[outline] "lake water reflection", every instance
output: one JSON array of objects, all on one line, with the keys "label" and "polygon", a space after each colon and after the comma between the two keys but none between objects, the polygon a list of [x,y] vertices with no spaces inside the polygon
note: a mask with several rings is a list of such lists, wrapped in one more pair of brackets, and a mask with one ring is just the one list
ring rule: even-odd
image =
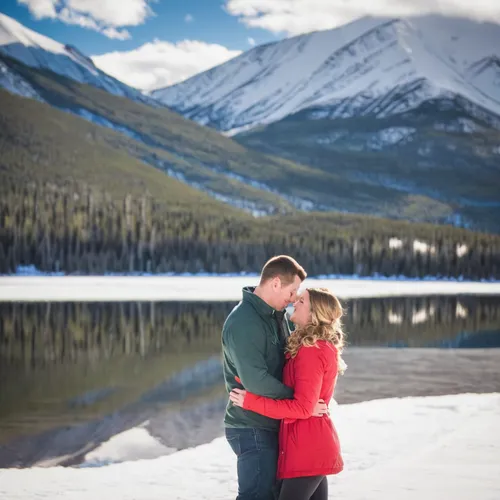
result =
[{"label": "lake water reflection", "polygon": [[[67,465],[98,465],[100,461],[88,461],[93,451],[113,437],[138,427],[145,430],[161,447],[160,454],[209,441],[221,434],[221,419],[227,399],[223,386],[220,365],[220,331],[225,318],[235,304],[231,302],[153,302],[58,303],[0,303],[0,467],[62,464]],[[345,325],[350,347],[378,348],[397,347],[483,348],[500,347],[500,296],[433,296],[421,297],[355,299],[344,302],[346,309]]]}]

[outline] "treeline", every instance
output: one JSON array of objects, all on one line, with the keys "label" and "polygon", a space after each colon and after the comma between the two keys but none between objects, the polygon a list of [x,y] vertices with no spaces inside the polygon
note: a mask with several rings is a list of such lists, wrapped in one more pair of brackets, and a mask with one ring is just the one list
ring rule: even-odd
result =
[{"label": "treeline", "polygon": [[128,195],[121,199],[81,184],[38,184],[22,185],[6,180],[1,189],[0,210],[0,274],[14,273],[19,266],[34,266],[41,271],[90,274],[141,272],[154,273],[212,273],[257,272],[270,256],[283,253],[291,254],[305,267],[310,275],[335,274],[370,276],[374,275],[418,277],[433,276],[472,279],[500,279],[500,237],[455,228],[386,220],[373,217],[336,214],[296,214],[259,218],[219,214],[205,214],[194,206],[192,210],[144,195],[140,197]]},{"label": "treeline", "polygon": [[[82,303],[49,302],[45,303],[0,303],[0,357],[4,364],[22,361],[27,368],[34,369],[53,364],[65,364],[88,360],[94,361],[126,356],[144,357],[167,352],[181,357],[190,352],[204,351],[219,353],[221,328],[225,319],[236,303],[230,302],[126,302]],[[494,332],[497,338],[500,321],[500,304],[495,297],[481,296],[436,296],[432,297],[404,297],[357,299],[342,301],[345,308],[344,325],[348,346],[408,346],[419,347],[445,345],[456,347],[461,335],[473,335],[479,332]]]}]

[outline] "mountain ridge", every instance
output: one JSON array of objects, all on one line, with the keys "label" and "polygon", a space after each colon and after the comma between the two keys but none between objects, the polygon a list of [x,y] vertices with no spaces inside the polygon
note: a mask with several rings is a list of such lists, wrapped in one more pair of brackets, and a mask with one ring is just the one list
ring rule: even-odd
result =
[{"label": "mountain ridge", "polygon": [[[491,127],[500,121],[497,115],[451,92],[436,97],[426,78],[403,79],[384,94],[346,96],[333,105],[316,100],[318,107],[306,107],[269,124],[247,127],[231,140],[212,128],[194,123],[160,104],[130,98],[122,93],[80,81],[67,66],[51,68],[51,51],[44,55],[41,66],[30,66],[2,50],[0,29],[0,85],[14,93],[49,104],[58,109],[120,133],[112,136],[105,134],[108,144],[219,200],[257,215],[295,211],[333,211],[457,225],[499,232],[498,185],[499,133]],[[260,59],[258,78],[275,78],[274,84],[281,84],[276,75],[283,68],[267,67],[269,56],[282,58],[285,44],[290,69],[294,65],[297,46],[302,52],[310,50],[310,34],[249,50],[246,57]],[[331,48],[322,43],[332,32],[316,32],[316,45],[324,51],[309,67],[319,67],[321,89],[335,83],[324,76],[330,66],[349,75],[350,64],[341,65],[353,48],[346,40],[337,41],[338,52],[326,64],[324,56]],[[89,59],[75,47],[41,40],[47,48],[62,52],[65,62],[71,59],[70,69],[80,68],[88,74]],[[496,56],[484,56],[468,72],[477,79],[486,80],[497,70]],[[369,32],[368,39],[379,36],[386,46],[395,46],[391,30],[399,21],[386,22],[381,32],[373,28],[378,24],[369,19],[362,22]],[[355,62],[373,66],[378,59],[368,44],[359,54],[368,56]],[[251,102],[252,112],[258,114],[267,106],[280,107],[265,100]],[[232,82],[225,73],[225,77],[242,94],[248,90],[243,81]],[[458,60],[463,68],[470,68],[470,56]],[[365,35],[356,38],[360,47],[367,42]],[[349,117],[351,109],[362,110],[359,116]],[[220,70],[215,68],[201,75],[201,79]],[[358,26],[355,22],[345,28],[351,32]],[[413,100],[419,93],[430,98]],[[38,42],[35,55],[43,51]],[[32,53],[20,52],[21,58]],[[259,91],[268,91],[264,84]]]},{"label": "mountain ridge", "polygon": [[[310,107],[323,107],[331,110],[332,117],[354,116],[364,113],[367,104],[374,103],[396,87],[422,80],[426,82],[425,88],[412,95],[413,102],[399,101],[400,106],[388,112],[393,113],[411,109],[428,99],[456,94],[500,117],[500,84],[488,82],[471,82],[467,77],[467,69],[481,59],[495,61],[494,47],[500,46],[500,26],[479,24],[468,21],[428,16],[423,18],[399,19],[382,19],[364,18],[332,30],[320,31],[294,37],[255,48],[225,63],[175,85],[153,91],[150,95],[195,121],[232,134],[245,127],[268,124]],[[354,101],[348,110],[342,103],[348,98]],[[378,110],[371,108],[376,115]]]},{"label": "mountain ridge", "polygon": [[0,53],[18,60],[31,67],[50,70],[61,75],[69,77],[76,81],[92,85],[112,93],[154,106],[161,106],[161,104],[148,96],[143,95],[140,91],[125,84],[96,67],[91,58],[87,56],[74,46],[67,44],[63,44],[41,34],[31,30],[7,15],[0,13]]}]

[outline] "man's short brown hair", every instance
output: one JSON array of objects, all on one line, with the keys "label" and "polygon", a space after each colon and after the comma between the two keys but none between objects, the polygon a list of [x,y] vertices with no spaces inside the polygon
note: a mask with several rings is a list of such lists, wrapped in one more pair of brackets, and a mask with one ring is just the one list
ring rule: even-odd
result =
[{"label": "man's short brown hair", "polygon": [[270,258],[263,267],[261,274],[260,283],[262,284],[276,277],[279,277],[283,285],[288,285],[292,283],[297,275],[303,282],[307,276],[306,272],[300,264],[296,260],[289,256],[285,255],[280,255]]}]

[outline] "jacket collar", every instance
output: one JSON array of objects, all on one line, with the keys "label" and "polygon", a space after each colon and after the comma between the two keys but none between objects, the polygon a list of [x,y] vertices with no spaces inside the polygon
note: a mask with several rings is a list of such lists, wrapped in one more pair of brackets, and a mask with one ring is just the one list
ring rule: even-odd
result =
[{"label": "jacket collar", "polygon": [[243,288],[243,301],[249,303],[253,306],[260,316],[264,318],[268,318],[274,316],[276,310],[273,308],[258,296],[254,294],[255,287],[248,286]]}]

